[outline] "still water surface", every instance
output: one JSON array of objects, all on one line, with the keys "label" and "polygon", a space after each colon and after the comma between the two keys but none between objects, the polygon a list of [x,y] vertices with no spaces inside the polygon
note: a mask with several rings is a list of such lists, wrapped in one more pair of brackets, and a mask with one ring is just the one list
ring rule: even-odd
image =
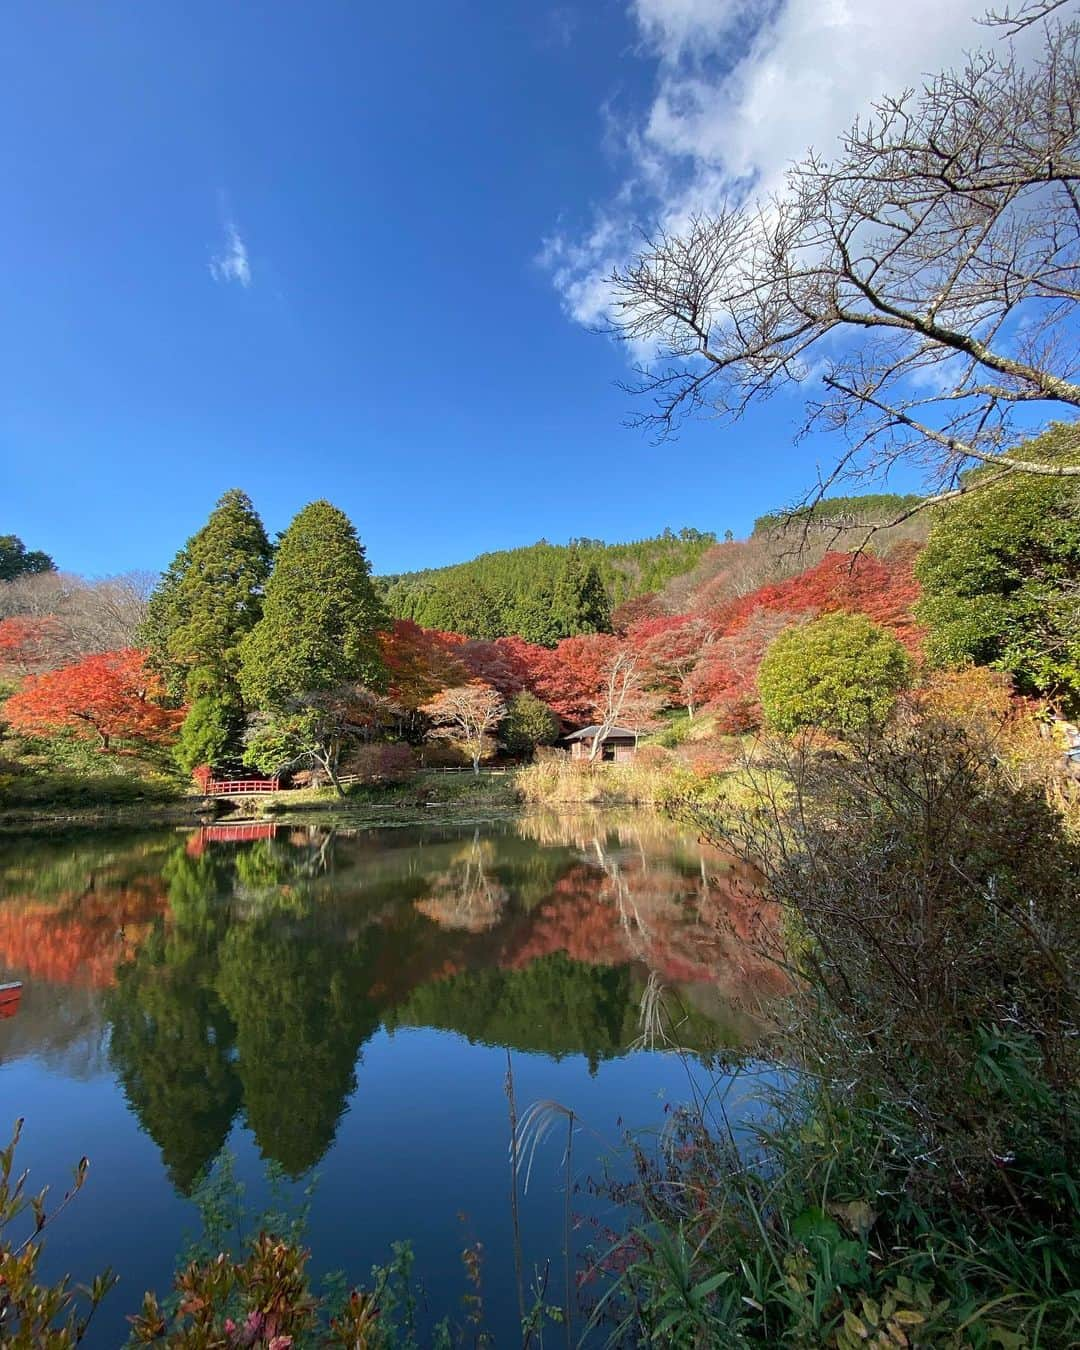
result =
[{"label": "still water surface", "polygon": [[[482,1242],[485,1309],[500,1344],[512,1344],[515,1315],[507,1159],[506,1050],[511,1051],[519,1110],[547,1098],[574,1109],[583,1124],[575,1143],[575,1242],[582,1247],[619,1216],[585,1184],[617,1151],[625,1128],[659,1129],[670,1106],[687,1100],[711,1050],[752,1040],[777,978],[745,940],[760,913],[751,884],[737,863],[649,815],[538,816],[480,826],[380,831],[272,825],[0,839],[0,978],[26,982],[18,1012],[0,1022],[0,1132],[19,1114],[27,1119],[18,1160],[59,1194],[80,1155],[92,1159],[88,1186],[50,1232],[42,1273],[85,1278],[109,1264],[122,1279],[101,1310],[90,1344],[118,1346],[145,1287],[166,1288],[180,1252],[201,1226],[192,1193],[200,1174],[228,1155],[254,1212],[271,1203],[275,1173],[293,1204],[313,1181],[306,1236],[316,1274],[336,1269],[361,1279],[395,1239],[410,1239],[432,1312],[459,1312],[465,1285],[458,1254],[469,1242]],[[522,1213],[527,1271],[552,1263],[550,1297],[561,1301],[562,1140],[551,1139],[538,1152]],[[686,1055],[635,1048],[642,992],[660,983]]]}]

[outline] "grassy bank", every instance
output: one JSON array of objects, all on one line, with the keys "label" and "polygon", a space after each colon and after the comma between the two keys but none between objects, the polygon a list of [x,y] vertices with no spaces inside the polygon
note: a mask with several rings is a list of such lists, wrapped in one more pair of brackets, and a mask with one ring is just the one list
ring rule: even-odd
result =
[{"label": "grassy bank", "polygon": [[515,773],[446,773],[422,770],[403,782],[384,785],[349,785],[344,798],[331,787],[297,789],[236,800],[232,817],[261,819],[314,814],[345,817],[353,826],[386,827],[492,819],[516,813],[522,806]]},{"label": "grassy bank", "polygon": [[92,772],[70,770],[0,773],[0,828],[15,829],[45,827],[58,823],[77,824],[171,822],[198,819],[204,811],[202,798],[187,795],[184,784],[164,775],[148,772],[117,772],[95,766]]}]

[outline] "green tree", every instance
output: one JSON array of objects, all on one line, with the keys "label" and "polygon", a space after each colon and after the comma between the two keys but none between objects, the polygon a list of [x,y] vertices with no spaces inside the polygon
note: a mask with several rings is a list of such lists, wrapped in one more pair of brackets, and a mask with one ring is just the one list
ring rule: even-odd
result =
[{"label": "green tree", "polygon": [[490,588],[464,572],[452,571],[432,582],[418,598],[416,620],[427,627],[454,632],[481,639],[494,639],[506,630],[504,615],[507,603],[502,591]]},{"label": "green tree", "polygon": [[338,1122],[356,1085],[355,1070],[361,1046],[379,1027],[379,1015],[368,993],[374,978],[371,958],[378,950],[369,943],[341,943],[330,933],[320,932],[312,905],[305,903],[283,923],[271,913],[232,927],[220,949],[221,968],[217,988],[236,1026],[237,1072],[242,1083],[245,1116],[265,1157],[274,1160],[295,1178],[317,1163],[333,1142]]},{"label": "green tree", "polygon": [[518,592],[505,617],[505,629],[526,641],[543,646],[554,647],[561,638],[566,635],[555,611],[555,598],[554,585],[543,577],[538,581],[533,589]]},{"label": "green tree", "polygon": [[759,669],[758,684],[767,725],[790,734],[804,727],[818,727],[834,731],[856,731],[880,724],[888,717],[897,695],[910,682],[911,660],[903,645],[892,635],[861,614],[834,613],[781,633],[769,647]]},{"label": "green tree", "polygon": [[608,595],[596,563],[586,558],[578,547],[572,545],[566,553],[562,569],[555,586],[553,605],[554,616],[561,629],[560,636],[573,636],[584,633],[609,632],[611,607]]},{"label": "green tree", "polygon": [[262,617],[242,643],[240,684],[248,704],[272,711],[307,693],[328,691],[348,682],[380,687],[386,677],[377,638],[387,621],[372,584],[368,559],[348,516],[326,501],[315,501],[301,510],[280,539],[274,567],[265,590]]},{"label": "green tree", "polygon": [[55,565],[51,557],[42,551],[28,551],[22,540],[14,535],[0,536],[0,581],[9,581],[25,575],[34,575],[55,571]]},{"label": "green tree", "polygon": [[263,589],[270,571],[272,549],[261,520],[247,495],[236,488],[224,493],[205,524],[179,551],[150,600],[143,634],[158,668],[163,670],[174,692],[192,699],[212,693],[239,707],[239,646],[260,616]]},{"label": "green tree", "polygon": [[[916,563],[916,574],[924,590],[915,614],[929,628],[926,647],[929,658],[944,665],[971,661],[1009,672],[1022,692],[1057,699],[1071,712],[1080,708],[1080,490],[1075,479],[1016,474],[1002,477],[991,468],[972,473],[971,480],[991,480],[977,492],[937,510],[927,546]],[[1080,462],[1080,454],[1069,445],[1071,428],[1056,426],[1033,442],[1032,455],[1066,463]]]},{"label": "green tree", "polygon": [[214,986],[218,973],[218,950],[230,921],[228,902],[234,886],[228,855],[211,851],[195,858],[180,844],[161,869],[169,894],[169,918],[159,919],[132,959],[117,966],[117,982],[105,1001],[110,1021],[109,1054],[130,1105],[141,1125],[158,1146],[170,1178],[182,1194],[189,1194],[196,1180],[223,1147],[243,1097],[235,1062],[235,1026]]},{"label": "green tree", "polygon": [[[266,587],[262,618],[242,643],[240,685],[247,705],[262,712],[251,743],[260,763],[289,752],[288,762],[313,761],[325,768],[340,791],[335,772],[343,741],[357,726],[357,706],[385,684],[386,674],[377,637],[387,621],[372,582],[368,560],[352,524],[342,512],[324,500],[305,506],[281,537],[273,571]],[[360,725],[367,716],[367,709],[360,708]]]},{"label": "green tree", "polygon": [[528,690],[522,690],[510,700],[507,715],[501,724],[500,736],[509,753],[517,755],[531,756],[537,746],[554,744],[560,734],[561,726],[559,719],[549,707]]},{"label": "green tree", "polygon": [[242,718],[235,703],[217,694],[203,694],[192,701],[173,750],[174,759],[182,770],[189,773],[201,765],[222,766],[227,762],[238,743],[242,727]]}]

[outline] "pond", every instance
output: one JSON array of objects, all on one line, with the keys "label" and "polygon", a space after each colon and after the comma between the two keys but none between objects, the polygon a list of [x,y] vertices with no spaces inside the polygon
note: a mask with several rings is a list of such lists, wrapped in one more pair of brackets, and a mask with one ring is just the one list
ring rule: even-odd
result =
[{"label": "pond", "polygon": [[[145,1287],[166,1288],[185,1244],[200,1234],[199,1177],[214,1166],[234,1175],[249,1211],[304,1206],[313,1270],[363,1279],[397,1239],[411,1242],[431,1314],[460,1315],[467,1286],[459,1254],[479,1241],[486,1318],[500,1345],[515,1343],[506,1081],[509,1053],[519,1113],[536,1101],[557,1101],[577,1114],[573,1170],[574,1246],[582,1249],[618,1221],[610,1201],[586,1184],[616,1158],[625,1129],[660,1129],[668,1110],[709,1079],[711,1051],[752,1041],[780,977],[747,940],[761,913],[750,878],[738,863],[654,817],[530,815],[489,824],[374,831],[316,825],[257,824],[0,839],[0,979],[25,982],[17,1012],[0,1020],[0,1131],[25,1116],[19,1161],[58,1198],[82,1154],[92,1160],[88,1184],[50,1230],[41,1273],[86,1279],[107,1264],[122,1277],[99,1313],[88,1343],[118,1346]],[[537,1150],[521,1213],[526,1273],[549,1272],[548,1297],[562,1301],[563,1140],[553,1132]],[[641,995],[658,991],[683,1052],[638,1048]]]}]

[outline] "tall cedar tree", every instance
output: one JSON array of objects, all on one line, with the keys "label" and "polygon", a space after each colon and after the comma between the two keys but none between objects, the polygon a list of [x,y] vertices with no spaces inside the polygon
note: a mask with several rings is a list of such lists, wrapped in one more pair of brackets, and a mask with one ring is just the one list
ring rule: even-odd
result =
[{"label": "tall cedar tree", "polygon": [[260,518],[246,493],[234,488],[223,495],[203,528],[178,552],[151,599],[143,632],[156,667],[161,670],[172,692],[178,697],[213,698],[226,708],[239,706],[240,643],[260,618],[263,589],[269,575],[273,551]]},{"label": "tall cedar tree", "polygon": [[611,603],[596,564],[586,560],[578,548],[573,546],[568,549],[562,571],[555,586],[553,612],[561,631],[559,636],[571,636],[585,633],[610,632]]},{"label": "tall cedar tree", "polygon": [[280,538],[273,571],[265,589],[262,617],[242,643],[240,685],[247,703],[271,711],[282,709],[305,695],[326,692],[351,682],[381,688],[387,679],[378,636],[388,625],[371,580],[370,566],[353,526],[346,515],[324,499],[305,506]]}]

